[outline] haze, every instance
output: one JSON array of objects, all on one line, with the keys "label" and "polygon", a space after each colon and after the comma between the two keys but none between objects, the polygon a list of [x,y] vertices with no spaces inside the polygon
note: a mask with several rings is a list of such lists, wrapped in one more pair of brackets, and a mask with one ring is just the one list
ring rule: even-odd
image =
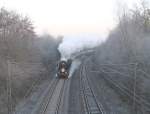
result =
[{"label": "haze", "polygon": [[[29,16],[33,22],[34,23],[35,31],[39,34],[47,32],[53,35],[64,35],[85,34],[97,34],[103,36],[105,36],[115,25],[115,17],[116,13],[114,9],[115,9],[116,5],[116,0],[65,0],[1,0],[0,3],[0,7],[4,7],[10,10],[14,10],[21,14]],[[123,1],[129,4],[133,3],[136,0],[125,0]]]}]

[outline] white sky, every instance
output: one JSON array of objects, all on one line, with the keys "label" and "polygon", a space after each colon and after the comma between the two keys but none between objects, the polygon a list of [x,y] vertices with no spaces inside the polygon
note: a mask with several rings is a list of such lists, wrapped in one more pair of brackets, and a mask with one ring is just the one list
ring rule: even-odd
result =
[{"label": "white sky", "polygon": [[[33,22],[36,29],[35,29],[37,33],[48,32],[53,35],[69,35],[86,33],[91,34],[97,34],[103,36],[105,36],[108,32],[110,30],[115,26],[115,19],[116,13],[115,9],[117,1],[115,0],[0,0],[0,7],[4,7],[8,9],[18,11],[16,12],[21,13],[30,17],[30,18]],[[130,5],[135,1],[138,1],[136,0],[116,0],[122,2],[123,1]]]}]

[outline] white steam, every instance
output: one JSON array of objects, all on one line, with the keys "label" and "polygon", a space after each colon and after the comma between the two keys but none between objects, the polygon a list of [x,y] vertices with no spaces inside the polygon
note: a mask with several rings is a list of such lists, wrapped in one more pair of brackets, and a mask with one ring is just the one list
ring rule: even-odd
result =
[{"label": "white steam", "polygon": [[71,67],[69,73],[68,79],[69,78],[70,78],[78,67],[80,66],[81,62],[78,60],[76,59],[72,62]]},{"label": "white steam", "polygon": [[61,54],[61,59],[65,60],[68,59],[73,58],[74,55],[79,52],[84,50],[93,48],[101,44],[101,42],[105,39],[103,39],[100,37],[99,37],[92,35],[93,36],[89,35],[86,36],[84,35],[85,36],[81,35],[79,36],[68,36],[64,37],[62,42],[59,46],[58,49]]},{"label": "white steam", "polygon": [[102,42],[103,40],[104,42],[104,37],[103,39],[100,37],[88,35],[86,36],[81,35],[79,36],[70,36],[64,37],[62,42],[59,46],[58,49],[61,55],[61,60],[65,60],[72,59],[72,62],[71,67],[69,73],[69,79],[72,76],[75,71],[79,66],[81,63],[81,61],[75,57],[79,55],[80,57],[80,54],[83,54],[84,56],[84,53],[79,53],[80,52],[89,52],[86,50],[92,51],[89,49],[91,49],[101,44]]}]

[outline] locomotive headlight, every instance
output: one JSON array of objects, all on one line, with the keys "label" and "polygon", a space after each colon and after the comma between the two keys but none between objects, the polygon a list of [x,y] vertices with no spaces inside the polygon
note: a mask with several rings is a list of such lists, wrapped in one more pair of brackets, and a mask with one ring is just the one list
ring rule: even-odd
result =
[{"label": "locomotive headlight", "polygon": [[65,74],[68,74],[66,70]]},{"label": "locomotive headlight", "polygon": [[65,72],[65,69],[63,68],[62,67],[61,72]]}]

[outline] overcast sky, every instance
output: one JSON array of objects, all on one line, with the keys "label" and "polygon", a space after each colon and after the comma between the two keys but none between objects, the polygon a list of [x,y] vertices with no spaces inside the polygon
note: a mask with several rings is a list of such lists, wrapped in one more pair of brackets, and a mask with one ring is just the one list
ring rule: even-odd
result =
[{"label": "overcast sky", "polygon": [[86,33],[91,34],[97,34],[103,36],[104,36],[115,26],[116,8],[116,1],[124,2],[128,4],[129,6],[138,0],[0,0],[0,7],[4,7],[10,10],[14,10],[18,12],[19,13],[26,15],[32,20],[36,29],[35,29],[37,33],[48,32],[53,35],[69,35]]}]

